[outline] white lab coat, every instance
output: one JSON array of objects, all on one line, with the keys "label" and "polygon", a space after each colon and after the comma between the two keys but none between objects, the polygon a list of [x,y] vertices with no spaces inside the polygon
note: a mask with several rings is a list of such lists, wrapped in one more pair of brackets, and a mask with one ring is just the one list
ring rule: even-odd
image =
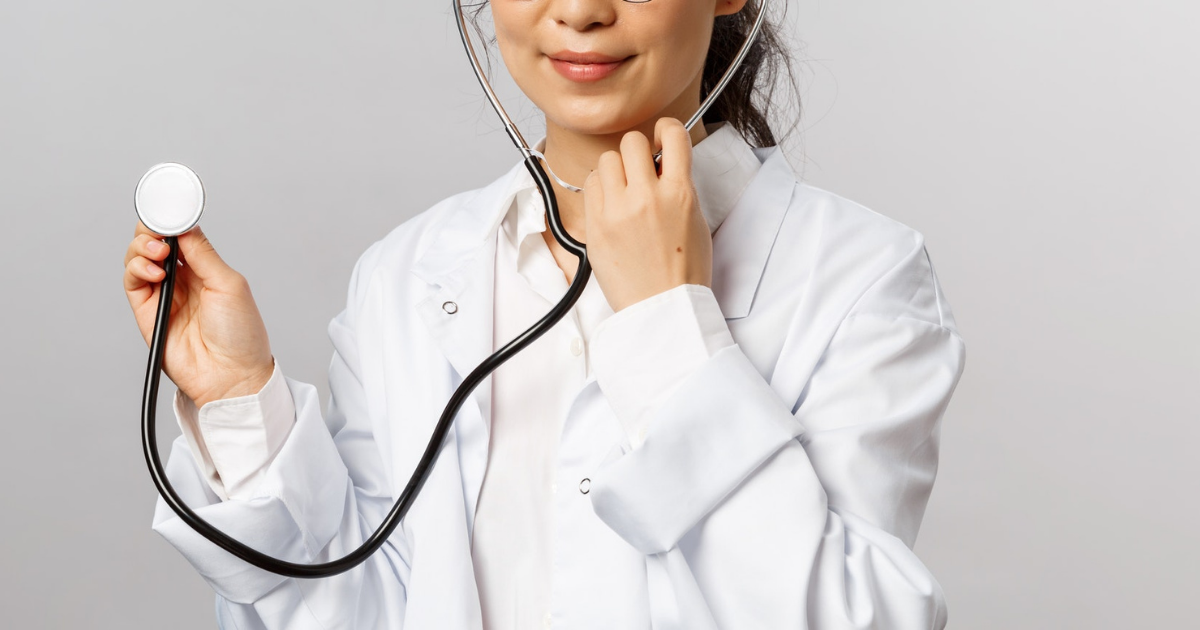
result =
[{"label": "white lab coat", "polygon": [[[653,630],[943,628],[947,618],[942,589],[912,550],[937,470],[940,421],[963,370],[966,351],[918,230],[799,181],[779,150],[755,149],[764,165],[713,238],[713,288],[736,344],[718,351],[661,405],[640,447],[627,440],[596,444],[585,470],[593,514],[646,559],[645,597],[635,603],[588,593],[605,606],[628,607]],[[252,500],[221,501],[205,483],[183,437],[174,442],[166,470],[179,493],[204,519],[259,550],[300,563],[342,557],[373,531],[411,475],[447,400],[463,377],[491,353],[495,234],[508,200],[501,197],[521,163],[491,185],[449,198],[396,228],[364,253],[352,272],[346,308],[328,326],[335,350],[329,373],[332,400],[323,415],[314,386],[287,378],[296,411],[295,425]],[[374,557],[349,572],[319,580],[286,579],[245,564],[194,533],[159,499],[152,526],[185,556],[217,593],[217,614],[223,628],[403,628],[407,630],[480,630],[480,613],[470,551],[472,520],[487,461],[488,384],[486,380],[463,406],[422,491],[400,527]],[[610,435],[623,435],[593,378],[565,422],[614,427]]]}]

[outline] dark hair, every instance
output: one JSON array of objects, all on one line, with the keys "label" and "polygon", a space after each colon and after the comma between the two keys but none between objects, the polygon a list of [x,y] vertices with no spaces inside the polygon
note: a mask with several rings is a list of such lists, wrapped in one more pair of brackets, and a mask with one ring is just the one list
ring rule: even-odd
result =
[{"label": "dark hair", "polygon": [[[799,94],[792,63],[792,57],[776,21],[783,16],[767,15],[758,36],[743,62],[726,87],[702,118],[705,125],[724,121],[731,125],[751,144],[758,147],[770,147],[778,144],[778,139],[770,127],[769,118],[774,111],[777,78],[782,74],[787,80],[796,110],[789,131],[795,126],[800,110]],[[726,71],[750,33],[765,0],[747,0],[746,5],[738,13],[716,17],[701,84],[701,102],[707,96]],[[478,21],[479,14],[489,3],[485,1],[471,5],[470,20],[481,39],[494,43],[495,37],[486,37]]]},{"label": "dark hair", "polygon": [[[775,104],[776,82],[782,72],[787,81],[799,116],[799,95],[790,52],[782,38],[779,25],[772,20],[777,16],[767,15],[756,40],[749,50],[743,63],[703,118],[705,124],[725,121],[732,126],[750,143],[759,147],[774,146],[779,143],[769,124],[769,117]],[[735,14],[716,17],[702,80],[701,101],[707,96],[725,72],[750,33],[755,20],[762,9],[763,0],[748,0],[744,8]]]}]

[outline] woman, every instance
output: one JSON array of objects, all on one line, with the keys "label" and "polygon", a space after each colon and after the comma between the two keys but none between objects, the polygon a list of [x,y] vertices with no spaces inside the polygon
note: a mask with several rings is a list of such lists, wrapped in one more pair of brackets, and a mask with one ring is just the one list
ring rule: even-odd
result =
[{"label": "woman", "polygon": [[[497,42],[510,74],[546,116],[545,161],[565,182],[582,182],[583,195],[556,188],[565,228],[587,246],[594,276],[569,316],[494,373],[464,406],[421,493],[398,530],[372,559],[347,572],[320,580],[285,579],[239,561],[193,532],[159,500],[153,525],[213,585],[221,627],[247,628],[941,628],[947,620],[942,589],[911,550],[935,476],[940,419],[962,372],[966,352],[918,231],[838,197],[798,182],[750,96],[766,75],[751,65],[704,125],[687,132],[680,122],[698,108],[702,90],[728,63],[727,39],[759,6],[754,0],[492,0]],[[314,386],[282,376],[245,278],[224,263],[198,228],[179,238],[182,266],[164,368],[180,390],[174,405],[184,434],[173,446],[167,472],[180,494],[204,519],[259,550],[295,562],[320,562],[345,555],[374,530],[413,471],[442,407],[464,374],[542,316],[564,293],[578,262],[553,239],[532,180],[520,164],[489,186],[452,197],[400,225],[365,251],[352,272],[346,308],[332,320],[331,402],[323,415]],[[143,334],[149,339],[166,250],[141,224],[126,256],[125,287]],[[760,61],[777,45],[769,34],[755,50]],[[662,148],[661,176],[651,159]]]}]

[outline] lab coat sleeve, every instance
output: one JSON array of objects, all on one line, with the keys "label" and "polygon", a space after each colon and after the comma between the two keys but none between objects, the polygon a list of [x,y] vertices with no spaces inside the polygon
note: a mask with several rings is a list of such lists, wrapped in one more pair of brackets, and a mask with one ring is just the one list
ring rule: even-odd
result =
[{"label": "lab coat sleeve", "polygon": [[[590,495],[595,513],[630,544],[646,554],[657,630],[702,608],[705,622],[688,621],[689,627],[942,628],[947,621],[943,591],[912,550],[936,472],[940,420],[965,365],[965,348],[936,280],[922,241],[865,290],[837,327],[804,388],[787,383],[787,391],[800,391],[798,399],[786,399],[767,381],[737,345],[722,348],[680,384],[656,411],[642,446],[624,454],[593,474]],[[672,597],[654,597],[655,583],[672,582]],[[804,371],[780,368],[794,358],[785,352],[774,371],[793,374]]]},{"label": "lab coat sleeve", "polygon": [[[329,370],[331,397],[327,413],[322,414],[315,386],[285,377],[282,384],[292,400],[294,424],[248,496],[222,501],[206,477],[185,435],[174,441],[166,467],[168,477],[184,501],[202,518],[229,535],[266,554],[292,562],[317,563],[339,558],[358,547],[377,528],[393,501],[374,439],[361,380],[356,323],[357,313],[378,248],[378,242],[359,259],[352,274],[346,308],[331,321],[328,331],[335,349]],[[225,628],[402,628],[406,604],[407,548],[398,530],[378,552],[357,567],[331,577],[315,579],[286,578],[258,568],[229,554],[190,529],[159,497],[152,526],[189,561],[216,592],[218,617]],[[287,412],[287,406],[247,406],[243,410],[247,416],[268,412]]]},{"label": "lab coat sleeve", "polygon": [[684,284],[637,302],[608,317],[597,328],[591,346],[593,368],[599,385],[626,433],[632,449],[640,446],[654,412],[682,381],[699,369],[715,352],[734,343],[712,289],[700,284]]},{"label": "lab coat sleeve", "polygon": [[259,392],[249,395],[212,401],[197,410],[193,400],[180,390],[176,390],[173,407],[182,433],[208,485],[221,500],[251,498],[295,422],[294,403],[277,360],[270,378]]}]

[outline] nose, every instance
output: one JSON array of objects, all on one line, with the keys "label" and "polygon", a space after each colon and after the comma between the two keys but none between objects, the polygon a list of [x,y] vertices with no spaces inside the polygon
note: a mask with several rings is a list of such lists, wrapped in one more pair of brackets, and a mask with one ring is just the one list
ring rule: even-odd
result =
[{"label": "nose", "polygon": [[616,20],[617,12],[615,5],[621,0],[552,0],[551,15],[555,22],[581,32],[588,31],[598,27],[611,25]]}]

